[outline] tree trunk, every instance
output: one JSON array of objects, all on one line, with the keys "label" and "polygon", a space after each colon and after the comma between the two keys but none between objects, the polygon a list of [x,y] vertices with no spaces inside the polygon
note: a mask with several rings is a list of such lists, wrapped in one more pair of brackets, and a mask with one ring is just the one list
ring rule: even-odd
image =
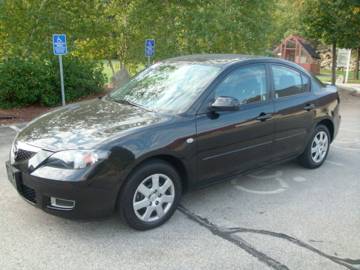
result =
[{"label": "tree trunk", "polygon": [[116,75],[115,74],[115,70],[114,67],[112,63],[112,60],[110,59],[108,59],[108,62],[112,72],[112,76]]},{"label": "tree trunk", "polygon": [[336,49],[336,42],[333,42],[332,47],[332,71],[331,84],[334,85],[335,85],[336,81],[336,65],[337,61],[336,56],[337,58]]},{"label": "tree trunk", "polygon": [[121,62],[121,71],[123,75],[125,83],[126,81],[127,83],[130,79],[130,76],[125,64],[126,63]]},{"label": "tree trunk", "polygon": [[359,69],[360,53],[360,47],[358,48],[357,49],[357,53],[355,65],[354,74],[354,79],[357,80],[359,79]]}]

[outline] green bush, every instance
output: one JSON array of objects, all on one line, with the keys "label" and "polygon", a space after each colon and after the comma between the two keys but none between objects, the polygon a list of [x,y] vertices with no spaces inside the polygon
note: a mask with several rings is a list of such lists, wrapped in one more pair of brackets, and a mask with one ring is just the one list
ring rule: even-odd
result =
[{"label": "green bush", "polygon": [[[39,104],[46,106],[53,106],[60,105],[61,101],[61,97],[59,73],[59,65],[56,58],[49,60],[41,60],[27,59],[11,58],[0,64],[0,107],[7,108],[18,107]],[[63,58],[65,93],[67,102],[76,100],[85,96],[101,92],[105,79],[101,67],[96,63],[73,58],[67,56]]]}]

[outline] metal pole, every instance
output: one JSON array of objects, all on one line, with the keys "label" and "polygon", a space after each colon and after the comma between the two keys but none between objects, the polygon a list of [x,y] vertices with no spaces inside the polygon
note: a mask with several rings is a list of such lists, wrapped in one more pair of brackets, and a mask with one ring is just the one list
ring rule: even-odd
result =
[{"label": "metal pole", "polygon": [[351,48],[348,53],[347,65],[345,77],[345,83],[349,82],[348,81],[349,71],[350,67],[351,55]]},{"label": "metal pole", "polygon": [[65,106],[66,105],[65,98],[64,83],[63,72],[62,55],[59,55],[59,60],[60,72],[61,88],[62,105],[63,106]]},{"label": "metal pole", "polygon": [[146,57],[148,58],[148,68],[150,65],[150,56]]}]

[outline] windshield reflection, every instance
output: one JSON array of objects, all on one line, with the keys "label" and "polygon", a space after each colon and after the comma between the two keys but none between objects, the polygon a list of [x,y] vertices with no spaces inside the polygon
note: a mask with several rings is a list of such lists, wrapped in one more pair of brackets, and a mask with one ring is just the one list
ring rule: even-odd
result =
[{"label": "windshield reflection", "polygon": [[131,80],[125,85],[110,94],[110,98],[119,102],[126,101],[153,111],[163,111],[175,113],[179,113],[184,112],[201,93],[204,89],[216,76],[220,71],[220,67],[212,65],[200,64],[195,64],[186,62],[168,63],[165,62],[156,64],[143,71]]}]

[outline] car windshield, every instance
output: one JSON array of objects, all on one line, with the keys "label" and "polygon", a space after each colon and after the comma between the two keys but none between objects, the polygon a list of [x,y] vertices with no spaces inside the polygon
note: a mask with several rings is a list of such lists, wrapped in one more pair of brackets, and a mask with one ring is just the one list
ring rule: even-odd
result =
[{"label": "car windshield", "polygon": [[174,113],[180,113],[186,111],[189,107],[202,92],[207,85],[213,80],[220,71],[220,67],[212,65],[188,63],[186,62],[179,62],[175,63],[159,63],[155,64],[143,71],[133,78],[126,84],[118,89],[110,93],[110,98],[119,102],[123,101],[137,105],[153,111],[162,111]]}]

